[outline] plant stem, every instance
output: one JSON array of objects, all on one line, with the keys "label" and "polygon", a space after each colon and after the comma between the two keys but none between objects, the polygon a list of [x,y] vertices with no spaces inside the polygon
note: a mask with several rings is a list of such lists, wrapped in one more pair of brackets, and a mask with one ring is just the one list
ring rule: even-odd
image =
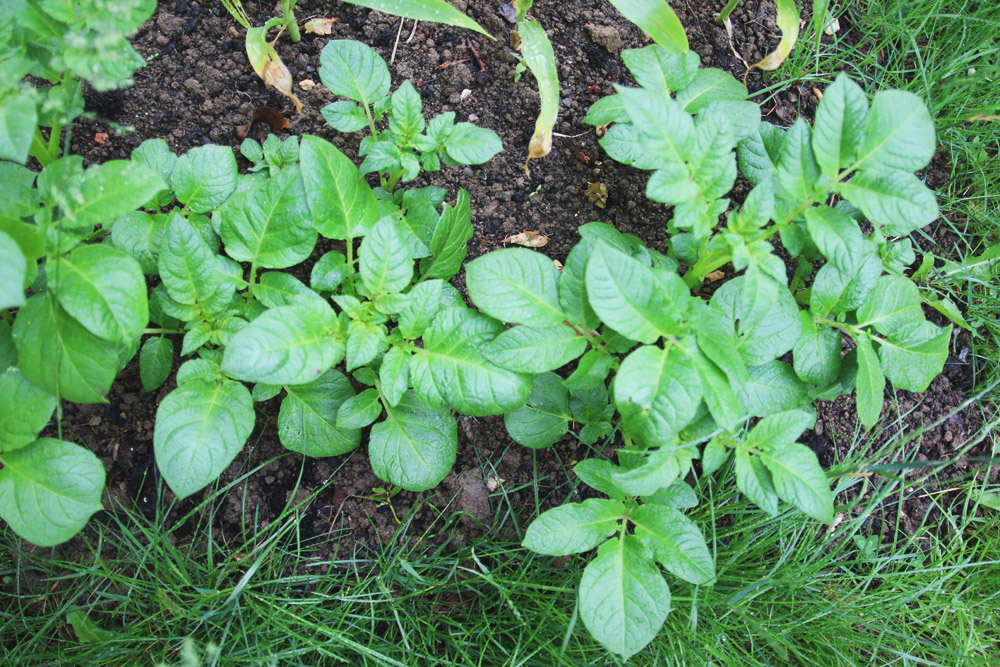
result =
[{"label": "plant stem", "polygon": [[[41,133],[40,129],[36,126],[30,149],[30,154],[37,159],[39,163],[43,168],[49,165],[55,158],[50,151],[45,139]],[[53,132],[56,130],[53,127]]]},{"label": "plant stem", "polygon": [[729,17],[736,6],[739,2],[739,0],[730,0],[722,10],[716,18],[716,23],[719,25],[723,25],[724,23]]},{"label": "plant stem", "polygon": [[287,22],[286,25],[288,29],[290,39],[293,43],[297,43],[301,40],[299,29],[294,14],[294,10],[295,0],[281,0],[281,5],[284,16]]}]

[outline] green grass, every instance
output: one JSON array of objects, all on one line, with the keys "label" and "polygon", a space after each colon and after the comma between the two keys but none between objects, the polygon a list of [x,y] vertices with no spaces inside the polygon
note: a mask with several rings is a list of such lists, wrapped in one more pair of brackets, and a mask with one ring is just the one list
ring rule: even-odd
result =
[{"label": "green grass", "polygon": [[[406,519],[392,543],[336,561],[322,560],[299,532],[294,513],[308,511],[308,499],[260,529],[251,507],[246,507],[245,532],[222,545],[209,528],[229,493],[241,498],[243,477],[191,512],[192,536],[180,539],[161,516],[150,519],[123,509],[108,524],[87,532],[89,555],[75,562],[58,560],[52,550],[30,548],[5,529],[0,536],[0,658],[11,665],[179,665],[306,665],[620,665],[588,637],[576,613],[575,588],[584,560],[540,557],[518,547],[516,524],[530,518],[547,493],[561,500],[573,489],[535,490],[535,503],[518,507],[501,488],[491,498],[498,513],[493,533],[459,548],[433,546],[449,536],[454,524],[446,514],[417,536]],[[973,473],[929,488],[921,483],[947,461],[912,477],[918,433],[890,435],[899,418],[885,417],[878,452],[866,452],[868,437],[859,433],[834,435],[851,453],[833,466],[843,519],[832,531],[792,512],[768,518],[733,491],[732,471],[726,467],[698,489],[705,502],[690,514],[705,529],[717,557],[719,578],[715,586],[697,588],[671,580],[674,610],[656,641],[630,662],[643,665],[946,665],[996,665],[1000,656],[1000,512],[979,504],[997,491]],[[945,224],[955,244],[937,253],[953,260],[927,285],[961,305],[974,329],[970,357],[975,361],[984,428],[968,443],[954,443],[957,453],[968,451],[979,439],[994,438],[1000,301],[994,267],[975,259],[998,239],[1000,168],[1000,100],[1000,16],[990,2],[955,0],[848,2],[838,38],[814,51],[808,34],[777,76],[822,88],[844,66],[872,92],[889,86],[909,89],[925,98],[938,121],[939,140],[952,176],[940,193]],[[903,501],[920,502],[941,521],[920,523],[908,534],[898,524],[887,525],[884,540],[873,532],[883,514],[891,516]],[[82,609],[93,624],[74,632],[66,616]]]}]

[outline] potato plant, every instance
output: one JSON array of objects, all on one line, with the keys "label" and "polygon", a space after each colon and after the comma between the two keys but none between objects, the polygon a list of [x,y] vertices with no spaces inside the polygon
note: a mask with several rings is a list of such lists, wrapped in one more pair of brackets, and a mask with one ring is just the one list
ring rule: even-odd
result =
[{"label": "potato plant", "polygon": [[[697,502],[684,480],[698,458],[706,476],[731,459],[738,488],[763,511],[776,516],[783,501],[821,522],[833,522],[835,498],[814,452],[796,440],[815,423],[814,402],[856,391],[860,422],[871,427],[879,418],[885,385],[920,393],[943,368],[952,332],[925,319],[921,291],[905,272],[916,257],[908,235],[938,217],[935,195],[912,173],[928,165],[935,148],[933,121],[921,100],[906,92],[884,91],[870,99],[843,73],[825,92],[812,127],[801,118],[787,131],[764,122],[743,85],[722,70],[701,68],[695,53],[673,54],[656,45],[622,53],[640,88],[623,88],[594,104],[585,121],[608,127],[600,143],[613,159],[652,172],[646,188],[649,199],[671,205],[669,253],[664,255],[602,223],[586,224],[561,273],[546,257],[526,249],[498,250],[468,263],[467,284],[471,300],[485,313],[512,326],[488,344],[483,355],[500,367],[536,375],[527,405],[505,416],[511,438],[529,447],[546,447],[565,435],[571,422],[581,424],[580,439],[588,443],[616,428],[622,440],[617,463],[587,459],[574,468],[581,480],[609,498],[567,504],[542,514],[528,529],[523,545],[542,554],[561,555],[599,549],[583,573],[579,590],[581,616],[590,632],[610,650],[629,657],[653,639],[670,609],[669,589],[659,567],[692,584],[710,585],[716,573],[702,532],[679,511]],[[754,186],[738,209],[727,197],[740,171]],[[728,276],[707,299],[698,293],[706,276],[729,265]]]}]

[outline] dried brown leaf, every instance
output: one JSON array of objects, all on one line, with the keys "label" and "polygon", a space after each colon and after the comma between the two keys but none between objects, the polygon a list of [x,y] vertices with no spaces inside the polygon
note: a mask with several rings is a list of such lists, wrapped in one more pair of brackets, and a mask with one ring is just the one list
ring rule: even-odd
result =
[{"label": "dried brown leaf", "polygon": [[523,232],[513,235],[507,237],[502,240],[503,243],[510,243],[532,248],[538,248],[546,245],[549,241],[548,237],[542,235],[536,231],[523,231]]},{"label": "dried brown leaf", "polygon": [[715,282],[724,278],[726,274],[720,270],[716,270],[706,275],[706,279],[710,282]]},{"label": "dried brown leaf", "polygon": [[236,131],[237,135],[241,140],[246,138],[249,134],[251,128],[256,124],[260,122],[266,122],[270,127],[272,133],[277,133],[284,129],[289,127],[289,121],[276,109],[269,107],[256,107],[249,122],[243,125],[237,126]]},{"label": "dried brown leaf", "polygon": [[307,21],[304,25],[304,32],[319,35],[330,35],[332,32],[332,25],[342,21],[338,18],[317,18]]},{"label": "dried brown leaf", "polygon": [[107,143],[109,138],[109,134],[105,132],[99,132],[94,134],[94,142],[98,144],[103,145]]},{"label": "dried brown leaf", "polygon": [[309,79],[304,79],[299,82],[299,86],[302,90],[309,91],[313,89],[316,84],[313,80]]}]

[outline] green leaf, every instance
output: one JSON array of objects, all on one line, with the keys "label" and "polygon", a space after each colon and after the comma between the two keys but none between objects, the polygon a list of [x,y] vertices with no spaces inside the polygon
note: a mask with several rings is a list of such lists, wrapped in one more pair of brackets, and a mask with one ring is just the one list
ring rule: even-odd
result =
[{"label": "green leaf", "polygon": [[850,260],[855,263],[853,267],[844,269],[831,262],[821,267],[814,280],[810,295],[810,307],[815,317],[826,317],[829,313],[838,314],[858,308],[875,287],[882,272],[882,264],[875,248],[868,246],[864,254],[859,253]]},{"label": "green leaf", "polygon": [[488,33],[472,19],[442,0],[346,0],[348,3],[376,10],[385,13],[426,22],[435,22],[476,31],[490,38]]},{"label": "green leaf", "polygon": [[624,16],[652,38],[658,45],[673,53],[682,54],[688,50],[688,41],[683,27],[675,12],[667,3],[656,0],[610,0],[611,4]]},{"label": "green leaf", "polygon": [[0,404],[0,452],[8,452],[25,447],[33,442],[52,417],[57,405],[57,397],[26,380],[18,369],[9,369],[0,374],[0,396],[6,397]]},{"label": "green leaf", "polygon": [[832,85],[827,87],[816,111],[812,139],[812,145],[816,160],[823,174],[832,179],[844,168],[852,165],[860,148],[868,112],[868,102],[864,92],[859,85],[852,81],[846,73],[841,72]]},{"label": "green leaf", "polygon": [[321,52],[320,61],[321,65],[319,73],[322,83],[335,95],[343,96],[366,105],[371,105],[388,95],[391,82],[388,68],[384,60],[369,46],[354,40],[333,40],[328,42]]},{"label": "green leaf", "polygon": [[336,414],[336,424],[342,428],[361,429],[373,423],[382,414],[382,405],[379,400],[379,391],[373,388],[369,388],[356,395],[349,398],[341,405]]},{"label": "green leaf", "polygon": [[659,448],[649,451],[636,467],[628,469],[619,470],[612,473],[612,480],[617,487],[629,495],[636,496],[643,496],[650,495],[676,481],[681,473],[680,463],[677,456],[678,448],[674,445],[665,445]]},{"label": "green leaf", "polygon": [[445,151],[450,158],[459,164],[468,165],[478,165],[484,163],[503,150],[503,145],[498,135],[492,131],[467,122],[461,122],[455,124],[449,134],[445,147]]},{"label": "green leaf", "polygon": [[[599,141],[599,145],[604,149],[606,153],[616,161],[628,166],[632,166],[638,169],[660,169],[671,163],[669,159],[663,158],[659,151],[654,152],[647,150],[648,137],[630,122],[617,122],[609,128]],[[619,94],[613,97],[621,97]]]},{"label": "green leaf", "polygon": [[913,93],[899,90],[885,90],[875,94],[865,127],[857,162],[866,169],[891,169],[914,172],[928,165],[936,149],[934,122],[923,101]]},{"label": "green leaf", "polygon": [[0,310],[18,307],[23,305],[25,301],[25,281],[27,269],[27,261],[17,243],[6,233],[0,232]]},{"label": "green leaf", "polygon": [[940,213],[935,195],[923,182],[911,173],[897,170],[861,171],[848,182],[840,185],[837,191],[863,211],[872,223],[881,227],[884,234],[892,236],[904,236],[935,221]]},{"label": "green leaf", "polygon": [[420,282],[406,294],[406,302],[398,311],[399,330],[403,337],[409,339],[417,339],[431,325],[442,304],[444,282],[439,279]]},{"label": "green leaf", "polygon": [[483,355],[498,366],[514,371],[528,373],[539,373],[557,369],[581,355],[587,349],[587,341],[570,327],[563,325],[540,328],[521,325],[504,331],[484,348]]},{"label": "green leaf", "polygon": [[873,350],[870,337],[866,334],[859,334],[854,336],[857,346],[857,402],[858,418],[866,428],[871,428],[877,421],[882,409],[885,380],[878,358]]},{"label": "green leaf", "polygon": [[386,419],[372,427],[368,447],[373,472],[381,479],[411,491],[424,491],[437,485],[447,474],[454,464],[457,451],[457,424],[446,408],[432,409],[425,405],[412,391],[407,391],[396,407],[385,405]]},{"label": "green leaf", "polygon": [[311,135],[307,135],[302,138],[300,153],[301,173],[306,192],[310,194],[308,203],[313,225],[319,233],[328,238],[346,240],[364,236],[379,218],[378,205],[374,192],[348,157],[327,141]]},{"label": "green leaf", "polygon": [[140,377],[144,391],[151,392],[160,387],[166,380],[169,375],[173,365],[173,358],[174,350],[173,343],[167,338],[163,336],[156,336],[146,340],[140,351]]},{"label": "green leaf", "polygon": [[154,436],[154,448],[157,465],[164,478],[179,499],[185,498],[213,482],[232,461],[242,448],[253,429],[255,418],[250,392],[241,383],[230,381],[214,382],[196,379],[181,385],[165,397],[157,409]]},{"label": "green leaf", "polygon": [[351,133],[358,131],[368,126],[368,120],[364,110],[355,102],[348,100],[341,100],[322,107],[320,111],[325,120],[338,132]]},{"label": "green leaf", "polygon": [[386,328],[383,324],[353,320],[348,325],[348,334],[346,346],[346,369],[350,371],[365,365],[372,361],[380,354],[386,351],[389,343]]},{"label": "green leaf", "polygon": [[467,254],[466,243],[472,238],[474,231],[471,221],[471,200],[467,191],[460,188],[454,208],[446,205],[436,224],[429,246],[431,257],[420,262],[420,272],[424,278],[434,278],[449,279],[460,271]]},{"label": "green leaf", "polygon": [[695,51],[685,50],[680,53],[672,52],[657,45],[651,45],[640,49],[626,49],[621,52],[621,57],[638,84],[642,87],[665,96],[686,86],[695,78],[701,59]]},{"label": "green leaf", "polygon": [[297,306],[314,309],[321,313],[329,314],[329,306],[326,300],[293,276],[287,273],[279,271],[270,271],[261,274],[257,285],[254,290],[254,296],[263,304],[269,308],[274,308],[284,306]]},{"label": "green leaf", "polygon": [[796,443],[786,443],[764,452],[760,456],[761,460],[770,472],[774,488],[779,498],[797,507],[809,516],[827,524],[833,523],[833,498],[826,475],[813,451],[804,445]]},{"label": "green leaf", "polygon": [[230,147],[214,145],[206,145],[194,148],[178,159],[171,173],[171,186],[179,201],[192,211],[198,213],[210,212],[222,205],[236,190],[238,174],[236,160]]},{"label": "green leaf", "polygon": [[[712,305],[717,306],[724,314],[724,325],[728,332],[737,332],[736,341],[740,355],[747,366],[756,366],[778,358],[793,348],[801,329],[801,322],[798,315],[799,309],[788,289],[780,288],[772,306],[757,324],[748,327],[743,324],[742,292],[745,279],[737,278],[727,282],[715,292],[711,301]],[[738,327],[733,323],[739,321]]]},{"label": "green leaf", "polygon": [[559,303],[569,322],[581,325],[589,329],[597,327],[600,321],[598,317],[591,307],[586,293],[585,278],[586,265],[595,245],[591,240],[583,239],[570,251],[558,280],[558,287]]},{"label": "green leaf", "polygon": [[358,253],[359,259],[359,272],[362,282],[372,295],[376,295],[402,291],[411,283],[414,265],[406,242],[397,230],[391,218],[383,218],[370,231],[361,245]]},{"label": "green leaf", "polygon": [[[598,99],[589,109],[583,120],[585,124],[596,126],[605,125],[611,123],[626,123],[629,121],[627,113],[619,95],[610,95]],[[630,50],[626,50],[622,52],[623,56]]]},{"label": "green leaf", "polygon": [[845,212],[826,206],[810,207],[805,213],[806,224],[811,238],[822,254],[839,268],[848,273],[856,271],[864,259],[876,252],[876,245],[863,235],[857,223]]},{"label": "green leaf", "polygon": [[479,309],[490,316],[509,323],[525,323],[534,326],[554,326],[562,323],[566,318],[559,305],[557,286],[559,274],[551,260],[539,253],[520,248],[509,248],[486,254],[466,264],[466,282],[470,298]]},{"label": "green leaf", "polygon": [[[644,503],[664,506],[676,509],[682,509],[696,507],[698,504],[698,499],[694,490],[685,482],[679,480],[647,497],[643,498]],[[704,474],[710,474],[715,470],[711,470]],[[703,472],[705,469],[705,464],[703,459]]]},{"label": "green leaf", "polygon": [[354,397],[354,391],[348,379],[338,371],[330,369],[314,381],[305,384],[286,387],[286,395],[281,404],[278,419],[278,437],[286,448],[313,457],[337,456],[352,451],[360,445],[361,430],[341,426],[336,423],[340,408]]},{"label": "green leaf", "polygon": [[26,379],[53,394],[76,403],[106,403],[104,395],[108,392],[119,368],[117,345],[94,335],[75,320],[50,295],[36,294],[19,310],[12,329],[12,336],[17,349],[20,368]]},{"label": "green leaf", "polygon": [[714,561],[702,533],[692,521],[675,509],[669,507],[645,504],[639,507],[629,513],[629,520],[635,524],[635,535],[654,555],[657,561],[673,574],[693,584],[705,584],[711,582],[715,577]]},{"label": "green leaf", "polygon": [[300,263],[310,256],[317,239],[317,233],[310,223],[306,194],[298,174],[294,169],[280,172],[260,186],[234,195],[215,214],[220,220],[219,231],[227,254],[234,259],[265,268],[286,268]]},{"label": "green leaf", "polygon": [[671,608],[669,588],[657,567],[647,559],[640,541],[635,536],[625,535],[624,541],[616,537],[601,546],[595,559],[584,570],[579,586],[580,614],[592,636],[607,649],[627,659],[639,651],[655,638]]},{"label": "green leaf", "polygon": [[[165,185],[170,183],[171,176],[178,158],[170,149],[166,141],[162,139],[147,139],[131,153],[131,160],[136,163],[141,164],[160,176]],[[174,196],[169,187],[165,187],[150,200],[149,204],[155,207],[165,206],[173,202]]]},{"label": "green leaf", "polygon": [[586,288],[590,305],[603,322],[625,337],[644,343],[653,343],[662,336],[677,335],[681,330],[681,319],[684,315],[690,295],[682,279],[675,273],[656,272],[621,252],[608,246],[598,245],[593,251],[586,268]]},{"label": "green leaf", "polygon": [[784,130],[766,122],[762,122],[756,132],[739,142],[737,149],[739,170],[752,184],[759,185],[778,172],[776,166],[779,160],[780,148],[783,140]]},{"label": "green leaf", "polygon": [[113,246],[127,253],[137,261],[145,274],[150,275],[159,273],[157,264],[161,240],[167,229],[167,217],[159,215],[155,217],[141,211],[133,211],[118,218],[113,224],[111,237]]},{"label": "green leaf", "polygon": [[571,375],[564,380],[564,386],[572,390],[587,390],[602,385],[616,359],[607,352],[592,349],[586,352],[579,360],[576,368]]},{"label": "green leaf", "polygon": [[651,446],[667,443],[693,419],[702,397],[702,384],[691,359],[675,349],[665,350],[655,346],[640,346],[623,360],[616,376],[614,386],[614,401],[623,419],[624,428],[641,444]]},{"label": "green leaf", "polygon": [[771,474],[759,457],[750,455],[745,448],[737,447],[735,454],[735,471],[738,488],[756,505],[771,516],[776,516],[778,512],[778,496],[774,488]]},{"label": "green leaf", "polygon": [[573,466],[573,471],[585,484],[617,501],[624,501],[627,497],[613,482],[612,475],[618,467],[603,459],[585,459]]},{"label": "green leaf", "polygon": [[522,545],[540,554],[560,556],[587,551],[596,547],[618,530],[619,522],[625,517],[625,505],[619,501],[603,499],[588,499],[581,503],[571,503],[548,510],[535,519],[528,527]]},{"label": "green leaf", "polygon": [[379,379],[384,400],[391,406],[396,406],[409,386],[409,353],[398,347],[392,347],[384,354],[379,370]]},{"label": "green leaf", "polygon": [[781,145],[777,169],[777,178],[784,192],[796,202],[810,201],[817,188],[820,175],[820,168],[815,159],[813,152],[810,126],[801,116],[785,134]]},{"label": "green leaf", "polygon": [[924,392],[933,379],[940,374],[948,355],[951,327],[940,328],[926,321],[898,326],[886,339],[880,339],[879,356],[881,360],[881,368],[888,380],[898,389],[915,392]]},{"label": "green leaf", "polygon": [[107,223],[146,204],[166,187],[162,179],[154,172],[140,163],[121,160],[115,160],[87,169],[80,182],[72,185],[80,191],[60,202],[60,208],[64,215],[59,224],[66,228],[89,227],[93,225]]},{"label": "green leaf", "polygon": [[6,95],[0,105],[0,159],[23,164],[27,161],[37,121],[37,113],[35,104],[29,96],[20,94]]},{"label": "green leaf", "polygon": [[171,220],[164,240],[161,245],[158,263],[160,276],[171,298],[179,303],[190,305],[199,304],[206,306],[215,302],[217,294],[226,290],[224,280],[216,256],[211,250],[198,230],[180,215],[175,214]]},{"label": "green leaf", "polygon": [[688,355],[693,361],[702,385],[705,389],[703,397],[711,415],[718,425],[729,431],[734,431],[742,415],[741,401],[732,388],[731,379],[715,364],[702,354],[698,348],[692,346],[685,350]]},{"label": "green leaf", "polygon": [[[517,29],[521,44],[522,61],[521,65],[528,68],[536,80],[540,101],[540,108],[529,143],[528,160],[544,157],[550,152],[552,143],[552,132],[559,112],[559,84],[555,58],[552,45],[541,24],[537,21],[524,16],[528,5],[521,5],[518,12]],[[526,160],[525,167],[526,174],[528,170]]]},{"label": "green leaf", "polygon": [[783,410],[801,407],[807,399],[807,388],[789,365],[778,360],[773,360],[764,364],[749,369],[749,378],[743,388],[743,400],[750,416],[763,417]]},{"label": "green leaf", "polygon": [[556,443],[567,433],[570,416],[569,395],[559,376],[550,372],[535,374],[532,392],[525,405],[504,414],[504,423],[512,439],[521,445],[535,449],[544,448]]},{"label": "green leaf", "polygon": [[911,280],[900,276],[887,276],[879,277],[876,285],[857,311],[858,327],[872,326],[880,333],[888,335],[903,327],[919,325],[925,321],[921,305],[922,301],[919,290]]},{"label": "green leaf", "polygon": [[404,146],[425,129],[425,122],[422,112],[422,104],[420,96],[411,82],[406,79],[391,96],[389,128],[400,142]]},{"label": "green leaf", "polygon": [[502,369],[486,359],[482,354],[483,347],[504,329],[499,323],[473,311],[463,308],[451,308],[441,311],[423,337],[423,348],[418,348],[410,361],[410,374],[414,387],[425,402],[431,401],[433,396],[439,396],[456,410],[466,415],[477,416],[503,413],[525,403],[531,393],[531,376]]},{"label": "green leaf", "polygon": [[[728,444],[732,440],[727,436],[716,436],[706,444],[702,453],[702,474],[706,476],[710,475],[720,468],[727,460],[729,453]],[[651,497],[648,501],[655,502]]]},{"label": "green leaf", "polygon": [[51,438],[42,438],[19,450],[5,452],[0,459],[4,466],[0,473],[0,516],[23,538],[41,547],[53,546],[69,539],[81,531],[93,513],[102,509],[101,495],[105,485],[105,474],[103,465],[93,453],[75,444]]},{"label": "green leaf", "polygon": [[760,451],[768,451],[795,443],[805,430],[812,428],[816,420],[816,415],[813,410],[797,409],[775,413],[767,416],[760,420],[749,433],[745,439],[742,446]]},{"label": "green leaf", "polygon": [[799,314],[803,324],[802,331],[793,349],[793,367],[796,374],[805,382],[825,388],[837,380],[840,372],[842,347],[841,332],[825,326],[817,325],[812,314],[808,311],[803,311]]},{"label": "green leaf", "polygon": [[317,309],[292,306],[270,309],[255,319],[232,338],[223,355],[222,370],[243,381],[282,385],[305,384],[315,379],[344,357],[345,345],[335,334],[335,319],[331,310],[325,315]]},{"label": "green leaf", "polygon": [[732,151],[737,144],[732,125],[732,118],[721,114],[706,115],[701,113],[695,129],[695,139],[691,148],[687,167],[690,171],[692,180],[698,184],[702,196],[708,199],[713,199],[724,196],[732,189],[737,173],[737,162]]},{"label": "green leaf", "polygon": [[137,339],[149,321],[145,278],[138,263],[122,251],[100,244],[79,246],[71,252],[52,261],[48,276],[48,284],[65,310],[93,334],[110,341],[119,342]]},{"label": "green leaf", "polygon": [[310,276],[310,284],[313,290],[320,291],[335,291],[340,285],[343,280],[351,271],[346,262],[346,257],[338,251],[330,251],[323,254],[313,267]]},{"label": "green leaf", "polygon": [[689,112],[685,112],[681,105],[669,97],[663,97],[644,89],[626,88],[619,85],[616,89],[632,122],[645,140],[645,152],[651,152],[668,163],[685,161],[695,137],[694,124]]},{"label": "green leaf", "polygon": [[701,68],[696,73],[691,83],[677,92],[676,99],[683,109],[691,114],[699,112],[715,102],[722,101],[745,101],[748,95],[747,88],[727,72],[717,68]]}]

